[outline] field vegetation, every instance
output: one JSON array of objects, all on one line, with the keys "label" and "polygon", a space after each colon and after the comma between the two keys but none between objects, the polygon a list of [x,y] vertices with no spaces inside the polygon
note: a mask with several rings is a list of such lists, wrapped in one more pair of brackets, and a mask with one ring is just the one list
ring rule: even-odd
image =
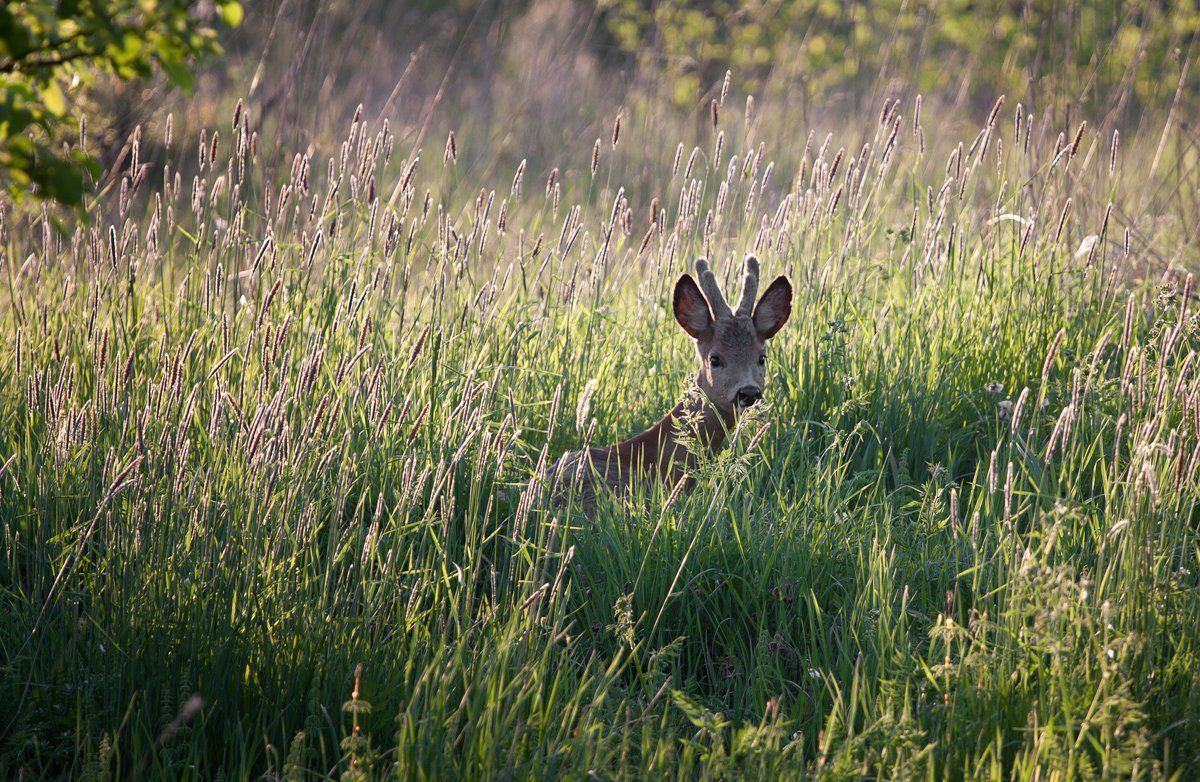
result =
[{"label": "field vegetation", "polygon": [[[275,47],[299,17],[250,8],[224,60],[202,66],[192,96],[113,84],[88,99],[97,116],[87,150],[105,163],[78,212],[31,201],[4,204],[0,264],[0,769],[10,779],[777,779],[1188,779],[1200,768],[1200,322],[1196,281],[1200,171],[1191,18],[1131,14],[1102,29],[1114,41],[1143,25],[1163,56],[1129,60],[1128,77],[1043,41],[1069,77],[1052,88],[1018,56],[966,85],[861,74],[804,96],[804,68],[770,73],[764,62],[695,83],[580,43],[638,30],[568,4],[536,3],[495,20],[428,16],[461,33],[463,63],[492,62],[491,81],[416,57],[385,77],[360,57],[361,75],[339,81],[352,50],[331,53],[325,80],[306,77],[319,58],[280,64]],[[621,440],[657,420],[688,391],[695,352],[669,311],[671,286],[697,257],[710,257],[729,290],[747,253],[796,287],[792,320],[770,344],[766,403],[740,419],[725,451],[702,459],[690,491],[646,484],[633,498],[606,497],[592,520],[548,502],[541,484],[563,451]],[[379,21],[333,3],[317,9],[308,48]]]}]

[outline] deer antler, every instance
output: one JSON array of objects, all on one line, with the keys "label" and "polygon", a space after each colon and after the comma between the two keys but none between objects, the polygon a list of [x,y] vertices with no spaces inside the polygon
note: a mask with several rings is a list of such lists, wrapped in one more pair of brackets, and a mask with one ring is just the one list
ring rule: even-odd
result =
[{"label": "deer antler", "polygon": [[715,319],[732,318],[733,314],[728,306],[707,260],[699,257],[695,262],[695,266],[699,284],[710,305]]},{"label": "deer antler", "polygon": [[756,298],[759,279],[759,261],[753,254],[746,257],[741,300],[736,315],[741,316],[752,316]]}]

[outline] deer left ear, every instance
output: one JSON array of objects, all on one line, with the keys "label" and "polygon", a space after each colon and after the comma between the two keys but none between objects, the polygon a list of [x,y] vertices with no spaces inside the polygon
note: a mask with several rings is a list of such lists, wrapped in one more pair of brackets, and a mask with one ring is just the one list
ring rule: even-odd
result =
[{"label": "deer left ear", "polygon": [[775,279],[761,297],[754,309],[753,320],[759,339],[766,341],[775,335],[790,318],[793,293],[792,287],[786,276],[781,275]]},{"label": "deer left ear", "polygon": [[713,319],[708,302],[694,279],[687,273],[680,277],[675,286],[673,298],[673,309],[676,320],[690,336],[698,340],[709,339],[712,335]]}]

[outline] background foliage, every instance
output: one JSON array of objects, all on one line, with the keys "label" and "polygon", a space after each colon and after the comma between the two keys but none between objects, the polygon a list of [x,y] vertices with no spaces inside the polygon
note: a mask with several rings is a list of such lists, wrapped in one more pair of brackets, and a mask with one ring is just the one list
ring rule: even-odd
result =
[{"label": "background foliage", "polygon": [[[922,93],[957,92],[971,86],[977,109],[986,109],[990,94],[1053,96],[1093,116],[1106,111],[1133,111],[1168,100],[1200,30],[1200,11],[1193,2],[1052,1],[1048,2],[889,0],[874,2],[827,2],[823,0],[783,0],[749,3],[616,0],[604,10],[604,22],[621,51],[647,65],[656,64],[670,75],[673,99],[681,106],[694,105],[728,67],[738,74],[746,91],[757,92],[780,70],[803,83],[809,100],[819,101],[832,92],[849,92],[870,98],[879,80],[905,82]],[[1190,92],[1199,84],[1195,73],[1183,81]]]},{"label": "background foliage", "polygon": [[[118,1],[70,0],[66,2],[12,2],[0,7],[0,170],[11,197],[29,193],[75,206],[82,203],[87,175],[99,173],[87,152],[86,138],[81,131],[78,145],[63,147],[65,129],[75,127],[80,116],[78,101],[93,85],[98,74],[107,74],[120,80],[151,77],[156,66],[167,75],[172,85],[190,90],[193,84],[192,61],[197,54],[219,52],[215,30],[189,0],[156,0]],[[220,0],[214,7],[226,23],[237,26],[244,12],[235,0]]]}]

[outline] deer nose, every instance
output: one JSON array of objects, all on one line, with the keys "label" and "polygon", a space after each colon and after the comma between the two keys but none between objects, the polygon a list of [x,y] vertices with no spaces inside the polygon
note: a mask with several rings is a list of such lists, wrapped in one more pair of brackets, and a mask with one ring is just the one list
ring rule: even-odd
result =
[{"label": "deer nose", "polygon": [[746,386],[738,390],[736,397],[736,402],[743,407],[751,407],[762,399],[762,389],[754,386]]}]

